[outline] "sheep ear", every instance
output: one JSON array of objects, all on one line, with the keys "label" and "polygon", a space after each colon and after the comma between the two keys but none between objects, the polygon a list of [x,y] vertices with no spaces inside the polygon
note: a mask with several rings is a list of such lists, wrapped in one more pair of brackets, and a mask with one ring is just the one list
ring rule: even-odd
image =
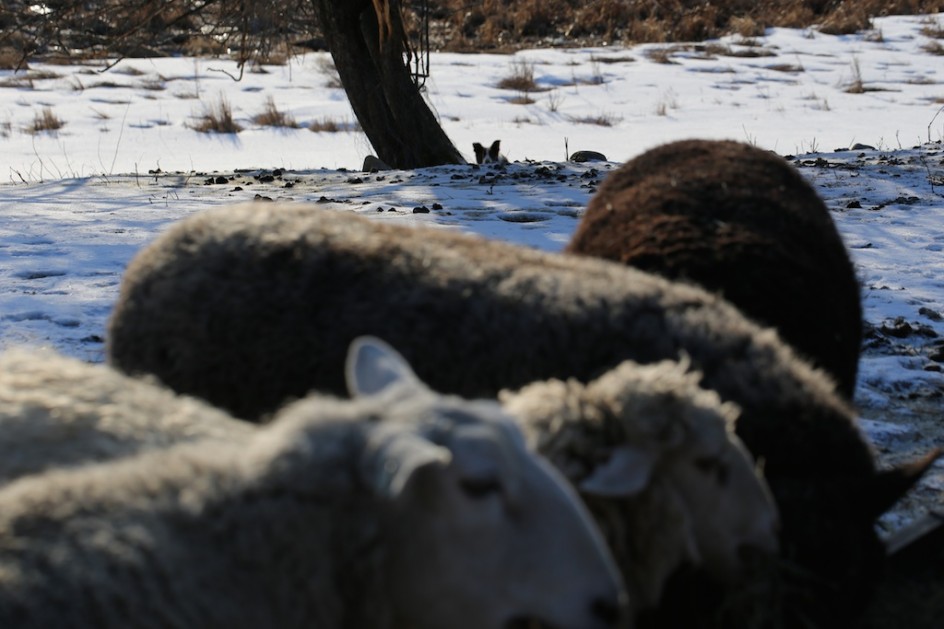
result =
[{"label": "sheep ear", "polygon": [[915,485],[941,454],[940,448],[935,448],[927,454],[915,460],[892,469],[878,473],[869,489],[865,505],[870,516],[877,517],[889,509]]},{"label": "sheep ear", "polygon": [[601,497],[624,498],[636,495],[648,486],[656,460],[656,455],[650,451],[629,446],[620,446],[614,450],[608,461],[595,468],[591,474],[579,484],[579,488],[582,493]]},{"label": "sheep ear", "polygon": [[421,437],[411,433],[399,433],[381,440],[381,443],[368,448],[365,460],[365,475],[372,485],[377,494],[393,499],[398,498],[412,479],[424,472],[442,468],[451,462],[451,453],[447,448],[436,445]]},{"label": "sheep ear", "polygon": [[387,343],[375,337],[363,336],[355,339],[350,346],[345,367],[346,380],[349,392],[352,398],[376,395],[393,387],[408,387],[415,390],[425,389],[425,385],[419,380],[406,360]]}]

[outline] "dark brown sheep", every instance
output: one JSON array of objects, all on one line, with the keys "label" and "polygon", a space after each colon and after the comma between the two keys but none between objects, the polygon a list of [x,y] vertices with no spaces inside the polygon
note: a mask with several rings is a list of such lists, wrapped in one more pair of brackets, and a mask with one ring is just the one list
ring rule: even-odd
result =
[{"label": "dark brown sheep", "polygon": [[858,281],[847,251],[825,205],[813,189],[787,161],[767,151],[732,141],[689,140],[667,144],[642,154],[607,176],[592,199],[566,251],[614,260],[673,279],[690,281],[720,294],[754,320],[777,329],[782,338],[812,362],[834,376],[841,393],[850,399],[854,393],[862,332],[862,316]]}]

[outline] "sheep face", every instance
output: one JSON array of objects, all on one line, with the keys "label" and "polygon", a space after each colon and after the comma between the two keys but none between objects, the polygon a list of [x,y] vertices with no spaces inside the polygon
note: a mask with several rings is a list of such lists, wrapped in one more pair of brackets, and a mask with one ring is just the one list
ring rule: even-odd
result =
[{"label": "sheep face", "polygon": [[769,555],[776,551],[778,514],[765,483],[756,472],[751,458],[732,430],[739,410],[733,404],[721,402],[716,393],[698,387],[699,373],[690,370],[687,361],[666,361],[648,366],[627,361],[591,383],[552,380],[530,384],[519,392],[502,394],[506,409],[522,419],[535,448],[550,459],[580,490],[614,552],[635,603],[647,606],[658,605],[666,579],[684,563],[696,566],[721,583],[733,582],[745,574],[740,552],[749,546]]},{"label": "sheep face", "polygon": [[[740,411],[733,403],[722,403],[716,392],[703,389],[699,384],[701,374],[691,369],[686,359],[643,366],[628,361],[586,386],[586,398],[599,406],[605,417],[617,424],[627,442],[616,446],[608,464],[598,468],[580,486],[586,491],[612,477],[614,472],[626,468],[640,476],[640,469],[662,486],[661,491],[673,494],[687,516],[695,561],[715,577],[727,581],[737,577],[741,568],[740,551],[744,548],[754,548],[770,554],[776,551],[778,517],[772,496],[754,466],[753,459],[733,431]],[[631,495],[635,488],[629,487],[625,495]]]},{"label": "sheep face", "polygon": [[778,520],[773,501],[765,484],[758,483],[758,475],[750,456],[737,437],[732,434],[727,439],[710,447],[700,447],[673,457],[665,463],[666,476],[677,491],[696,525],[693,530],[697,560],[713,576],[727,582],[734,582],[741,576],[743,552],[754,549],[770,555],[776,552]]},{"label": "sheep face", "polygon": [[[404,624],[419,629],[444,627],[491,628],[530,626],[601,628],[621,626],[626,605],[620,578],[602,539],[576,495],[551,466],[528,451],[522,434],[495,401],[470,401],[434,394],[422,385],[396,353],[371,341],[360,354],[372,354],[376,368],[348,365],[348,377],[353,396],[384,395],[390,414],[371,436],[364,463],[386,499],[382,526],[388,538],[385,580],[391,587],[394,604]],[[395,429],[399,421],[415,421],[422,417],[420,434]]]}]

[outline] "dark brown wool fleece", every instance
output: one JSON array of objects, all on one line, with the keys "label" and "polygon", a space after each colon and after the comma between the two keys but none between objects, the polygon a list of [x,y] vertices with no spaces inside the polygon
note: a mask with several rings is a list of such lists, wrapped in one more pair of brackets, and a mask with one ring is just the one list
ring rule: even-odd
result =
[{"label": "dark brown wool fleece", "polygon": [[604,180],[591,201],[566,251],[573,253],[610,259],[673,279],[690,281],[723,296],[756,322],[774,327],[803,356],[833,375],[842,394],[851,399],[855,386],[863,326],[859,286],[851,260],[824,203],[790,163],[767,151],[733,141],[688,140],[662,145],[631,160]]}]

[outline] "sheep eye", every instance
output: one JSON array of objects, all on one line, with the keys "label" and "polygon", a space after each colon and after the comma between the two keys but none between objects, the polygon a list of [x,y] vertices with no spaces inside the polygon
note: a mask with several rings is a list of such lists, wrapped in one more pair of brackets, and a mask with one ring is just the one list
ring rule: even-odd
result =
[{"label": "sheep eye", "polygon": [[706,458],[699,458],[694,461],[695,466],[700,470],[706,473],[714,476],[719,484],[723,485],[727,483],[729,474],[728,468],[723,462],[718,459],[704,457]]},{"label": "sheep eye", "polygon": [[472,498],[483,498],[491,494],[500,492],[502,487],[498,479],[494,478],[470,478],[468,479],[462,479],[460,482],[461,489]]}]

